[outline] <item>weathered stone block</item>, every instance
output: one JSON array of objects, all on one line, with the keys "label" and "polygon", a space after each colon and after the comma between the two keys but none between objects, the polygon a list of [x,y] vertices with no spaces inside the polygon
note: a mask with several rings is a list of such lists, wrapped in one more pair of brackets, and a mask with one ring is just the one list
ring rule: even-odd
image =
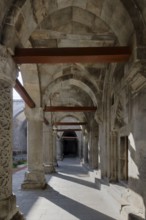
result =
[{"label": "weathered stone block", "polygon": [[83,24],[90,27],[93,25],[95,18],[95,17],[92,13],[88,12],[85,10],[78,8],[74,7],[73,10],[73,21]]}]

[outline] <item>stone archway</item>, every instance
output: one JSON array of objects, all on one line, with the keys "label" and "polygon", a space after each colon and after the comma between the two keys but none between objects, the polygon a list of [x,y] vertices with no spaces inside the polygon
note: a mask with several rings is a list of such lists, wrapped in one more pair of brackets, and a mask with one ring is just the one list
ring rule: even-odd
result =
[{"label": "stone archway", "polygon": [[75,157],[79,156],[78,143],[78,141],[76,133],[73,131],[65,131],[63,134],[61,140],[62,138],[63,153],[64,157]]}]

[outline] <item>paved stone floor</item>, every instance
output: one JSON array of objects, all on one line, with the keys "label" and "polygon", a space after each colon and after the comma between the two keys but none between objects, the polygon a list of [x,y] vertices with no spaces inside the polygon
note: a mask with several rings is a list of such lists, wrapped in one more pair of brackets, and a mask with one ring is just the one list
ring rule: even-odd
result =
[{"label": "paved stone floor", "polygon": [[21,184],[24,178],[25,170],[17,171],[13,176],[13,190],[17,197],[17,203],[19,206],[22,213],[23,213],[27,220],[117,220],[119,219],[118,215],[112,206],[108,198],[107,194],[98,190],[86,171],[80,164],[79,159],[75,158],[76,159],[71,158],[69,159],[65,159],[59,163],[58,172],[52,175],[45,175],[49,186],[46,190],[30,190],[26,191],[21,189]]}]

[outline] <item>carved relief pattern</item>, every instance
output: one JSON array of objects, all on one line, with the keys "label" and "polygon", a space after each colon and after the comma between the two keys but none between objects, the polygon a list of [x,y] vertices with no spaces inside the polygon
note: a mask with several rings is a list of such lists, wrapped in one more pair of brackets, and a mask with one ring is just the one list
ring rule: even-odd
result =
[{"label": "carved relief pattern", "polygon": [[4,47],[0,45],[0,58],[1,68],[0,66],[2,74],[5,68],[6,68],[6,64],[8,59],[8,55],[6,49],[5,47],[4,49]]},{"label": "carved relief pattern", "polygon": [[11,133],[12,121],[11,119],[12,115],[12,108],[11,89],[10,85],[8,82],[1,80],[0,83],[0,199],[4,199],[10,196],[12,192],[11,172],[12,166],[11,162],[12,144],[12,137]]},{"label": "carved relief pattern", "polygon": [[11,83],[14,83],[17,76],[18,72],[16,65],[13,60],[6,47],[5,47],[0,44],[0,65],[1,63],[0,68],[0,79],[5,80],[3,81],[7,81]]}]

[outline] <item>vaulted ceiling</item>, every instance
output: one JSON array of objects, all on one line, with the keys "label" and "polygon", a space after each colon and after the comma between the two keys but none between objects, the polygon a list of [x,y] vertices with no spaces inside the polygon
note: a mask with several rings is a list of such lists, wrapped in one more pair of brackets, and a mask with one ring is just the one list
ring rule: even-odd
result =
[{"label": "vaulted ceiling", "polygon": [[[5,45],[13,55],[16,47],[37,48],[52,48],[75,47],[86,47],[121,46],[132,45],[131,39],[135,39],[138,44],[146,44],[146,39],[143,38],[145,30],[146,18],[146,0],[57,0],[10,0],[0,1],[1,44]],[[23,64],[19,66],[21,71],[25,88],[35,103],[37,107],[43,107],[46,105],[50,105],[79,106],[99,106],[103,97],[104,81],[110,65],[109,63],[59,63],[55,64]],[[90,118],[89,113],[71,113],[75,120],[86,119]],[[59,113],[54,113],[54,120],[60,120],[69,114]]]}]

